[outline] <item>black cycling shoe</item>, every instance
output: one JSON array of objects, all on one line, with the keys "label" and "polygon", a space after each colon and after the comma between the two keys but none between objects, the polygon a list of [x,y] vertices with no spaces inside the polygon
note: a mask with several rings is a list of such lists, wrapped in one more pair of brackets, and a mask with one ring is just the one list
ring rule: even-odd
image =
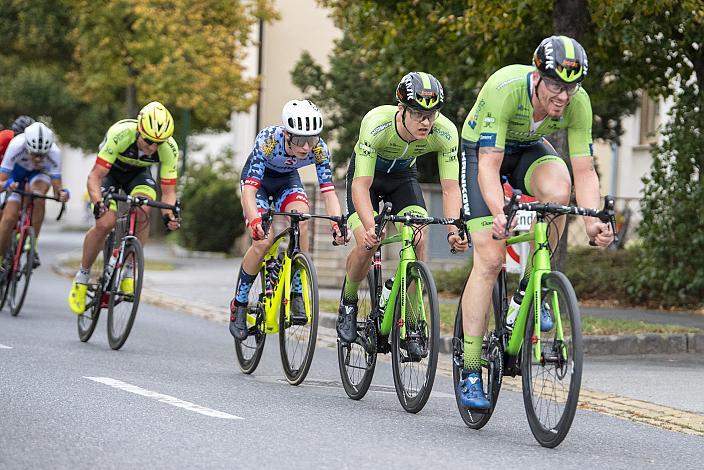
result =
[{"label": "black cycling shoe", "polygon": [[33,269],[40,267],[41,263],[37,252],[35,250],[33,264]]},{"label": "black cycling shoe", "polygon": [[291,301],[291,313],[290,317],[292,325],[304,325],[308,322],[308,318],[305,311],[305,303],[303,299],[302,294],[293,294]]},{"label": "black cycling shoe", "polygon": [[347,343],[353,343],[357,337],[357,312],[358,308],[356,302],[348,303],[343,300],[340,305],[338,314],[339,313],[336,326],[336,330],[341,341]]},{"label": "black cycling shoe", "polygon": [[248,335],[248,328],[246,322],[247,308],[248,307],[236,304],[235,299],[232,299],[230,306],[230,319],[229,328],[230,332],[235,339],[242,341],[246,339]]}]

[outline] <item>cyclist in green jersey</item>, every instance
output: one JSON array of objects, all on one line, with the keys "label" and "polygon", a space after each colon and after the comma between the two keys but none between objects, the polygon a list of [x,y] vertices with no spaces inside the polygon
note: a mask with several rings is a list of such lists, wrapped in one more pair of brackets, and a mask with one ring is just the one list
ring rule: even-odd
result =
[{"label": "cyclist in green jersey", "polygon": [[[458,386],[465,407],[484,410],[490,406],[481,384],[480,361],[483,336],[486,332],[492,288],[505,259],[506,249],[503,239],[507,220],[503,212],[504,200],[501,177],[507,178],[512,187],[519,189],[543,202],[569,204],[572,186],[567,166],[545,137],[560,129],[567,129],[569,153],[574,175],[575,191],[578,206],[597,207],[600,203],[599,182],[593,163],[591,128],[592,116],[590,99],[580,84],[588,73],[587,53],[576,40],[563,36],[553,36],[543,40],[533,54],[533,66],[513,65],[497,71],[485,83],[463,126],[462,137],[462,194],[465,213],[469,214],[469,229],[474,247],[473,265],[462,299],[464,339],[464,370]],[[586,216],[584,220],[588,237],[603,248],[612,242],[613,236],[610,225]],[[550,232],[550,244],[555,247],[564,226],[564,217],[555,221],[557,230]],[[540,328],[549,332],[554,321],[546,310]],[[527,283],[525,279],[520,282],[524,290]]]},{"label": "cyclist in green jersey", "polygon": [[[374,251],[381,240],[376,237],[374,218],[380,201],[391,202],[394,213],[403,214],[409,212],[421,216],[428,216],[417,176],[416,157],[437,154],[443,197],[443,210],[445,217],[458,217],[460,210],[459,164],[457,159],[458,135],[455,125],[439,112],[444,103],[444,91],[439,81],[432,75],[422,72],[411,72],[404,76],[396,88],[397,106],[380,106],[371,110],[362,120],[359,137],[354,149],[347,174],[347,202],[350,226],[353,231],[356,245],[347,257],[345,285],[340,306],[337,327],[338,336],[344,342],[353,342],[357,335],[357,305],[359,285],[366,277]],[[465,251],[469,243],[456,234],[452,226],[448,226],[448,244],[457,251]],[[416,249],[419,259],[425,259],[427,235],[422,235]]]},{"label": "cyclist in green jersey", "polygon": [[[115,225],[117,218],[117,206],[113,201],[108,208],[103,203],[102,190],[112,187],[124,190],[127,194],[147,197],[153,200],[157,199],[156,184],[151,173],[151,165],[158,162],[161,182],[162,202],[173,205],[176,201],[178,146],[173,138],[174,124],[171,114],[161,103],[154,101],[143,107],[136,119],[124,119],[111,126],[100,146],[96,161],[88,177],[87,187],[96,222],[85,236],[81,265],[72,285],[68,300],[69,306],[74,313],[81,315],[85,309],[87,286],[92,265],[103,246],[106,237]],[[137,222],[137,235],[141,242],[145,243],[149,233],[149,207],[143,205],[139,212]],[[161,210],[164,223],[170,231],[180,228],[180,222],[171,211]],[[128,273],[132,266],[126,265],[127,276],[121,282],[120,289],[124,292],[132,292],[134,280]]]}]

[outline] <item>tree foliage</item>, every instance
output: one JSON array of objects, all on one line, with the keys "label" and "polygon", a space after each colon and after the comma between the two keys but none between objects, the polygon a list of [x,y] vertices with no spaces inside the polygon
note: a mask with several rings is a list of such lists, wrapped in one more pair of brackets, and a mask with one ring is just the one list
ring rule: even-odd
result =
[{"label": "tree foliage", "polygon": [[243,214],[239,194],[239,176],[234,170],[231,163],[233,159],[230,153],[214,159],[209,158],[206,162],[192,164],[183,183],[182,196],[184,214],[179,235],[185,246],[190,249],[204,251],[232,252],[236,238],[244,233]]},{"label": "tree foliage", "polygon": [[[445,87],[447,103],[442,112],[458,125],[463,122],[485,80],[500,67],[514,63],[530,63],[533,51],[541,39],[554,33],[554,9],[567,2],[548,2],[517,0],[490,2],[475,0],[450,0],[442,2],[364,0],[319,0],[320,4],[330,9],[333,20],[344,33],[331,54],[329,71],[324,71],[307,56],[302,57],[293,73],[294,83],[325,107],[328,126],[339,140],[341,157],[349,157],[363,115],[374,106],[394,102],[394,87],[405,73],[411,70],[425,70],[437,76]],[[643,76],[654,72],[638,65],[647,55],[647,48],[635,40],[653,29],[649,19],[656,14],[654,4],[672,2],[630,2],[623,0],[588,1],[577,0],[575,9],[568,20],[577,23],[584,32],[580,40],[590,55],[589,75],[584,85],[590,95],[594,112],[594,138],[617,139],[621,132],[620,118],[633,112],[637,103],[637,91],[642,85]],[[437,181],[437,170],[430,166],[419,170],[426,181]],[[616,27],[619,18],[629,22],[623,27]],[[633,45],[629,50],[624,49],[624,44]]]},{"label": "tree foliage", "polygon": [[140,105],[156,99],[165,103],[178,119],[177,108],[192,109],[192,128],[224,129],[232,111],[246,110],[256,98],[258,81],[244,78],[241,65],[246,48],[251,42],[249,34],[255,21],[275,19],[271,0],[101,0],[0,0],[3,17],[0,27],[4,45],[0,63],[0,119],[7,123],[20,114],[46,116],[63,141],[86,148],[95,147],[109,125],[117,119],[135,115]]},{"label": "tree foliage", "polygon": [[633,292],[639,299],[659,302],[666,305],[704,305],[704,232],[701,225],[704,220],[704,154],[704,94],[683,93],[676,98],[676,104],[670,115],[671,120],[664,132],[664,142],[653,149],[653,166],[650,174],[645,178],[645,196],[642,202],[642,220],[639,231],[643,245],[642,255],[639,259],[635,285]]}]

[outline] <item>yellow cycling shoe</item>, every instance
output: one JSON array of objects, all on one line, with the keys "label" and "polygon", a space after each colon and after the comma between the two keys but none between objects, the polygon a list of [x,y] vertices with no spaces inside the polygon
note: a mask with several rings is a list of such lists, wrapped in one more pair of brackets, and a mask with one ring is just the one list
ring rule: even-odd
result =
[{"label": "yellow cycling shoe", "polygon": [[123,278],[120,284],[120,291],[124,294],[128,295],[132,295],[134,292],[134,278],[128,277],[124,277],[126,278]]},{"label": "yellow cycling shoe", "polygon": [[69,306],[72,311],[78,315],[84,314],[86,303],[87,284],[82,284],[78,283],[74,280],[69,294],[68,301]]}]

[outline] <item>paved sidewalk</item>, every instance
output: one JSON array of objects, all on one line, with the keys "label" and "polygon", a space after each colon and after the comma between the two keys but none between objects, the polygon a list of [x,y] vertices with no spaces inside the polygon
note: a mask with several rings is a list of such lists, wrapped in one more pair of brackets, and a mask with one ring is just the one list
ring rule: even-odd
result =
[{"label": "paved sidewalk", "polygon": [[[229,303],[232,297],[241,259],[194,253],[164,244],[151,242],[145,247],[145,258],[174,263],[175,270],[169,271],[146,271],[142,296],[144,301],[164,307],[185,311],[203,318],[226,323],[229,317]],[[595,336],[585,337],[585,353],[592,355],[622,354],[647,354],[651,353],[672,354],[687,352],[704,353],[704,333],[691,334],[655,334],[624,336]],[[667,323],[704,328],[704,315],[676,313],[621,308],[615,309],[583,307],[581,311],[585,314],[627,319],[635,319],[653,323]],[[321,312],[320,325],[334,330],[336,315],[331,312]],[[320,289],[321,298],[338,298],[339,292],[333,289]],[[442,338],[441,345],[444,352],[451,352],[451,338]],[[68,276],[73,276],[73,272],[57,264],[53,270]],[[63,259],[76,258],[80,253],[66,253]]]}]

